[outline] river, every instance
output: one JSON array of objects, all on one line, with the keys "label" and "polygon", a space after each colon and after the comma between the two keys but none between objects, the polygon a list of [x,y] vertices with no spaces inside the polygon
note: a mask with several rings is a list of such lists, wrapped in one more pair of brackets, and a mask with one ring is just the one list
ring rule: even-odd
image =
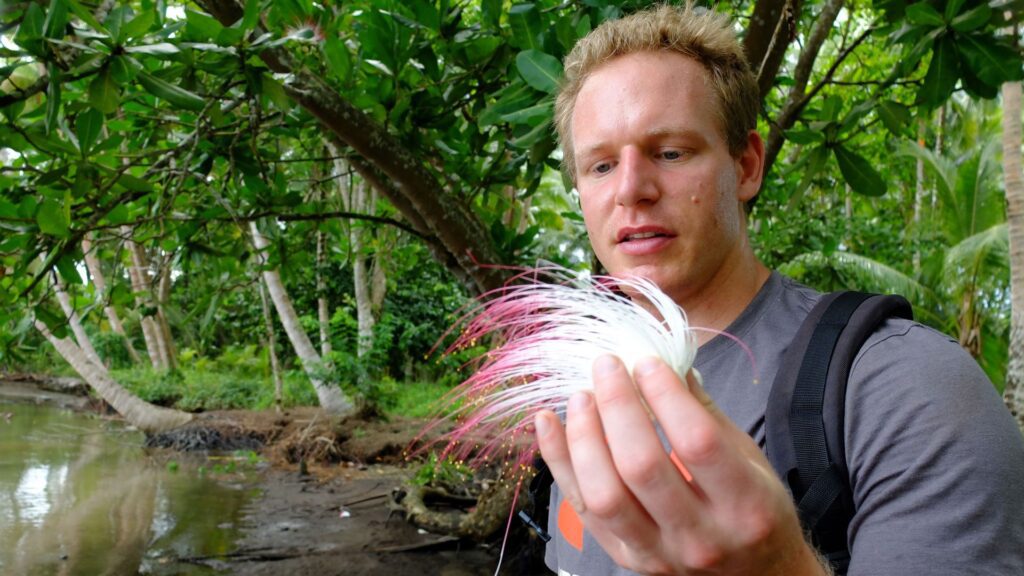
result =
[{"label": "river", "polygon": [[[192,575],[221,573],[211,568],[209,559],[231,552],[241,534],[245,508],[259,493],[243,470],[252,468],[252,461],[244,458],[209,460],[148,451],[143,448],[143,434],[127,429],[123,424],[49,406],[0,402],[0,574],[20,576],[174,574]],[[194,562],[206,558],[206,566]]]}]

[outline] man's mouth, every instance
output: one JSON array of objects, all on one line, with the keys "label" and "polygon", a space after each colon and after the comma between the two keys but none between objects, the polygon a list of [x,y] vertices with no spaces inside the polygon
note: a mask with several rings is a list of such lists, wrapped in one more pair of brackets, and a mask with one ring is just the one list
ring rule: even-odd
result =
[{"label": "man's mouth", "polygon": [[644,239],[656,237],[665,236],[665,234],[658,233],[654,232],[645,232],[643,233],[631,234],[626,236],[622,241],[627,241]]},{"label": "man's mouth", "polygon": [[666,231],[657,229],[634,230],[624,229],[618,233],[618,243],[646,240],[654,238],[670,237],[673,235]]}]

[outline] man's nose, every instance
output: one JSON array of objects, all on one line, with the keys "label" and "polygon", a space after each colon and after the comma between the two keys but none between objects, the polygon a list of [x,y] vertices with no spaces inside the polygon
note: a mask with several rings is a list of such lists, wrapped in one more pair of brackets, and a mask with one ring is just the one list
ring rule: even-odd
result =
[{"label": "man's nose", "polygon": [[624,206],[632,206],[643,203],[653,203],[658,199],[659,193],[655,181],[655,167],[650,159],[643,151],[633,147],[628,147],[622,150],[617,168],[616,204]]}]

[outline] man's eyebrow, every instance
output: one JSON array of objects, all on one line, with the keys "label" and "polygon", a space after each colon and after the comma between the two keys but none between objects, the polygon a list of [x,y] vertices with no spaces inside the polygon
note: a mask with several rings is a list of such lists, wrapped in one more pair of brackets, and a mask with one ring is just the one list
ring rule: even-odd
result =
[{"label": "man's eyebrow", "polygon": [[[645,139],[657,139],[671,137],[687,138],[702,141],[706,138],[698,131],[692,129],[681,127],[668,126],[653,128],[644,132]],[[577,150],[577,157],[587,157],[587,156],[600,153],[611,145],[608,141],[600,141],[584,147]]]},{"label": "man's eyebrow", "polygon": [[682,127],[665,126],[667,127],[658,127],[645,131],[644,135],[648,138],[678,137],[687,138],[704,139],[703,135],[698,131]]}]

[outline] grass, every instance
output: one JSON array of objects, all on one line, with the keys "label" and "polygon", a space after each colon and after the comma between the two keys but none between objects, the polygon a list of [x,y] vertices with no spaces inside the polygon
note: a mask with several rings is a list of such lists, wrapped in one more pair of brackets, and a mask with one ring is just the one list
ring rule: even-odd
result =
[{"label": "grass", "polygon": [[450,387],[442,383],[432,382],[415,382],[397,385],[397,396],[392,406],[385,413],[416,418],[423,418],[433,416],[441,404],[440,400],[450,391]]}]

